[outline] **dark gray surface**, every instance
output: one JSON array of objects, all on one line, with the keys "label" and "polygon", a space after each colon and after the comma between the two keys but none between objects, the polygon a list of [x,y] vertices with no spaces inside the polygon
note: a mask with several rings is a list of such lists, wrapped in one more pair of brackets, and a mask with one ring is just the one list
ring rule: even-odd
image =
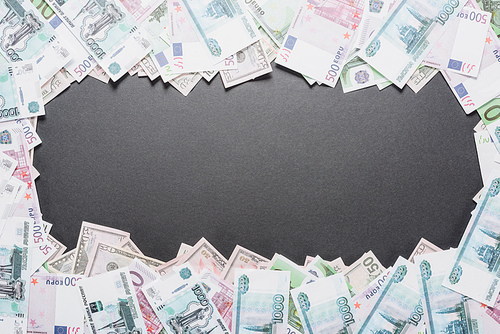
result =
[{"label": "dark gray surface", "polygon": [[69,89],[46,106],[47,115],[39,121],[38,131],[44,143],[35,152],[35,166],[41,173],[37,186],[44,219],[54,224],[52,234],[70,248],[75,248],[82,219],[129,231],[133,240],[145,254],[165,261],[174,257],[181,242],[193,244],[203,235],[228,258],[236,243],[269,257],[278,252],[301,264],[305,256],[319,254],[327,260],[342,256],[347,266],[371,248],[385,266],[392,265],[399,255],[408,257],[420,238],[424,237],[443,248],[457,247],[474,205],[471,199],[482,185],[473,137],[473,128],[480,118],[476,115],[466,116],[439,73],[419,94],[392,86],[380,92],[375,87],[343,95],[340,84],[334,89],[316,86],[311,89],[302,78],[279,67],[274,72],[258,80],[225,91],[218,76],[209,84],[202,80],[187,98],[159,80],[152,83],[146,78],[128,77],[108,86],[89,77]]}]

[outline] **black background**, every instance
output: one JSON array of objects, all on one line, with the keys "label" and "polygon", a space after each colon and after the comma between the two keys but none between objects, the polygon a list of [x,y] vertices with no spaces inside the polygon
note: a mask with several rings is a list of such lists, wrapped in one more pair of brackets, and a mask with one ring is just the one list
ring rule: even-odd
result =
[{"label": "black background", "polygon": [[302,265],[306,255],[320,255],[329,261],[341,255],[347,266],[371,249],[385,266],[391,266],[399,255],[408,257],[420,238],[424,237],[444,249],[457,246],[474,206],[472,199],[482,185],[472,129],[480,119],[477,114],[466,116],[440,73],[417,95],[406,86],[402,91],[393,85],[381,91],[374,87],[343,95],[340,82],[335,89],[316,85],[311,88],[299,75],[275,66],[272,73],[254,81],[225,90],[218,75],[210,84],[202,80],[186,98],[159,79],[151,83],[147,78],[127,77],[107,85],[88,77],[81,84],[76,83],[45,107],[47,115],[39,120],[38,132],[44,143],[35,150],[34,164],[41,174],[36,183],[44,219],[54,224],[51,234],[70,249],[75,248],[82,220],[130,231],[132,239],[146,255],[166,261],[174,257],[181,242],[193,245],[203,236],[228,258],[237,243],[269,258],[277,251]]}]

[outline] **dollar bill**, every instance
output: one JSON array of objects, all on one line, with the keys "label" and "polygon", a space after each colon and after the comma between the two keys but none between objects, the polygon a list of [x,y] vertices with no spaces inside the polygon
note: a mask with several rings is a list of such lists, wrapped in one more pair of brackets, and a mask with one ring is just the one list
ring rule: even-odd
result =
[{"label": "dollar bill", "polygon": [[127,239],[125,239],[122,243],[118,245],[118,247],[132,252],[140,255],[144,255],[142,252],[134,242],[129,238]]},{"label": "dollar bill", "polygon": [[151,81],[153,81],[160,76],[160,74],[153,61],[150,55],[148,54],[139,63],[142,69],[147,73],[148,77]]},{"label": "dollar bill", "polygon": [[88,263],[85,270],[85,276],[90,277],[129,266],[136,257],[149,266],[154,268],[164,264],[164,262],[129,251],[120,248],[103,242],[97,241],[95,244],[93,249],[89,256]]},{"label": "dollar bill", "polygon": [[451,23],[449,27],[441,37],[439,41],[431,50],[421,64],[458,73],[471,77],[478,77],[480,66],[485,45],[485,41],[488,30],[491,13],[483,11],[472,6],[472,2],[477,7],[476,1],[469,1],[462,9],[455,20]]},{"label": "dollar bill", "polygon": [[419,255],[415,259],[415,263],[418,269],[417,273],[420,292],[423,304],[426,326],[427,330],[432,334],[451,332],[460,330],[465,333],[478,334],[483,333],[481,318],[479,313],[475,312],[471,304],[476,302],[460,294],[442,286],[449,264],[453,259],[455,249],[428,254]]},{"label": "dollar bill", "polygon": [[411,254],[408,259],[410,262],[414,263],[414,257],[419,255],[432,253],[440,251],[442,251],[443,250],[429,241],[423,238],[421,238],[417,245]]},{"label": "dollar bill", "polygon": [[137,27],[137,22],[120,1],[112,0],[101,1],[73,0],[64,1],[46,0],[58,16],[86,50],[106,72],[113,81],[117,80],[142,59],[151,51],[151,44],[142,29]]},{"label": "dollar bill", "polygon": [[320,333],[350,333],[352,332],[356,322],[354,315],[354,306],[344,278],[342,274],[329,276],[307,285],[291,290],[291,295],[298,310],[301,321],[304,326],[305,333],[309,334]]},{"label": "dollar bill", "polygon": [[419,66],[415,71],[406,84],[416,93],[418,93],[439,71],[433,67],[425,66]]},{"label": "dollar bill", "polygon": [[473,130],[475,131],[473,132],[487,131],[487,129],[485,124],[481,119],[476,125]]},{"label": "dollar bill", "polygon": [[420,296],[417,279],[416,266],[412,263],[401,257],[396,261],[391,276],[384,285],[367,317],[357,327],[355,333],[393,333],[395,332],[400,333],[415,334],[419,332],[419,327],[423,321],[422,303]]},{"label": "dollar bill", "polygon": [[41,92],[44,104],[46,104],[52,100],[60,94],[65,90],[70,87],[71,83],[75,80],[65,69],[62,69],[58,72],[41,87]]},{"label": "dollar bill", "polygon": [[353,291],[357,293],[361,291],[380,275],[385,269],[373,253],[374,252],[370,251],[363,254],[363,256],[350,266],[343,273],[348,283],[353,286]]},{"label": "dollar bill", "polygon": [[289,295],[290,277],[290,273],[285,271],[267,271],[247,269],[236,269],[234,282],[235,290],[233,302],[234,307],[231,332],[235,334],[244,333],[260,332],[269,333],[285,333],[288,315]]},{"label": "dollar bill", "polygon": [[109,75],[107,74],[101,66],[97,65],[96,65],[93,70],[89,73],[89,76],[93,77],[98,80],[104,83],[108,83],[110,79]]},{"label": "dollar bill", "polygon": [[128,268],[133,284],[139,304],[142,315],[148,334],[162,334],[166,333],[161,322],[154,312],[145,295],[141,288],[150,284],[161,277],[157,273],[137,258],[131,262]]},{"label": "dollar bill", "polygon": [[52,260],[47,261],[47,268],[49,272],[54,273],[61,273],[68,274],[72,273],[72,269],[75,257],[76,252],[76,248],[67,252],[61,256]]},{"label": "dollar bill", "polygon": [[341,257],[337,257],[339,258],[333,260],[329,262],[330,266],[338,273],[342,273],[343,272],[348,268]]},{"label": "dollar bill", "polygon": [[219,72],[215,70],[211,70],[213,71],[205,71],[198,73],[201,74],[204,79],[208,82],[210,82]]},{"label": "dollar bill", "polygon": [[80,303],[85,311],[84,313],[88,331],[92,334],[107,334],[111,332],[120,333],[147,333],[133,285],[132,279],[128,270],[122,269],[106,273],[95,277],[87,278],[78,281],[78,286],[80,298]]},{"label": "dollar bill", "polygon": [[177,265],[179,261],[183,256],[184,255],[181,255],[171,260],[160,266],[155,269],[161,276],[163,276],[172,271],[173,267]]},{"label": "dollar bill", "polygon": [[462,9],[466,2],[465,0],[441,0],[431,1],[401,0],[397,6],[384,23],[372,36],[361,50],[360,55],[363,59],[399,88],[403,87],[428,53],[434,46],[456,16]]},{"label": "dollar bill", "polygon": [[[440,70],[453,93],[464,110],[468,114],[475,110],[499,95],[500,95],[500,79],[496,74],[500,69],[500,62],[498,62],[498,54],[500,47],[500,41],[496,36],[490,26],[488,30],[480,67],[478,76],[475,78],[468,77],[464,75],[445,70]],[[469,5],[477,10],[478,6],[475,2],[469,2]]]},{"label": "dollar bill", "polygon": [[51,235],[49,233],[47,236],[47,240],[52,246],[56,251],[47,259],[47,262],[62,256],[66,250],[68,248],[67,247]]},{"label": "dollar bill", "polygon": [[0,1],[0,13],[2,13],[2,19],[0,22],[1,39],[0,48],[0,53],[10,62],[16,62],[22,60],[26,61],[31,60],[37,64],[41,84],[43,84],[69,62],[72,56],[66,46],[59,42],[58,35],[53,28],[44,18],[31,2],[27,1],[13,0]]},{"label": "dollar bill", "polygon": [[258,269],[261,264],[270,262],[268,261],[270,260],[266,258],[237,244],[229,259],[227,264],[221,274],[222,278],[229,282],[234,282],[234,274],[236,269]]},{"label": "dollar bill", "polygon": [[84,276],[65,274],[52,274],[36,273],[31,277],[29,298],[28,329],[27,333],[39,334],[40,333],[58,333],[67,329],[76,333],[83,332],[84,324],[84,317],[83,308],[77,307],[80,299],[77,283]]},{"label": "dollar bill", "polygon": [[191,247],[190,245],[183,243],[182,242],[177,253],[176,257],[179,257],[183,255],[188,252],[188,251],[192,249],[192,245]]},{"label": "dollar bill", "polygon": [[[335,87],[345,62],[349,53],[356,27],[359,25],[363,11],[363,0],[353,0],[347,5],[339,0],[326,0],[318,2],[310,0],[303,0],[299,8],[277,57],[276,63],[314,79],[331,87]],[[343,7],[342,11],[333,11],[332,8]]]},{"label": "dollar bill", "polygon": [[40,89],[41,85],[38,78],[37,65],[31,61],[18,62],[7,65],[0,65],[0,122],[2,122],[35,116],[45,115],[45,110]]},{"label": "dollar bill", "polygon": [[180,259],[179,260],[177,265],[189,262],[197,273],[201,272],[202,269],[206,268],[220,277],[224,269],[228,263],[227,259],[212,246],[205,238],[201,238],[193,247],[193,248]]},{"label": "dollar bill", "polygon": [[202,78],[202,76],[198,73],[185,73],[169,81],[168,81],[171,85],[185,96],[187,96],[198,83]]},{"label": "dollar bill", "polygon": [[237,60],[236,61],[238,69],[228,70],[220,70],[222,80],[225,88],[228,88],[242,83],[271,72],[272,68],[264,49],[261,40],[260,40],[237,52],[231,61]]},{"label": "dollar bill", "polygon": [[91,253],[98,242],[107,242],[108,244],[115,245],[120,244],[125,239],[130,237],[130,233],[108,227],[83,221],[82,224],[76,248],[75,258],[72,270],[73,273],[82,275],[85,273],[87,265],[89,261]]},{"label": "dollar bill", "polygon": [[444,286],[472,298],[489,306],[493,306],[500,291],[499,281],[500,273],[500,238],[498,234],[500,226],[500,201],[497,195],[500,190],[500,171],[496,171],[490,177],[482,197],[475,209],[460,242],[452,261],[452,265],[443,282]]},{"label": "dollar bill", "polygon": [[[254,43],[260,38],[260,34],[252,19],[245,9],[243,3],[238,0],[221,0],[216,3],[209,0],[181,0],[183,7],[189,14],[188,18],[200,41],[202,41],[206,51],[210,56],[213,64],[220,62],[244,48]],[[219,8],[225,8],[222,13]]]}]

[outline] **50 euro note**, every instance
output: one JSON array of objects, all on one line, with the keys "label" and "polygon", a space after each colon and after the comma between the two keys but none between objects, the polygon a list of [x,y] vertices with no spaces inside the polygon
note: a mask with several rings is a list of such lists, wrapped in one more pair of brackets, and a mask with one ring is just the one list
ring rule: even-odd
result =
[{"label": "50 euro note", "polygon": [[451,267],[446,274],[443,282],[444,286],[485,304],[489,306],[493,306],[500,291],[500,236],[498,232],[500,227],[500,199],[498,195],[500,191],[500,171],[496,170],[489,177],[482,196],[473,213],[453,258]]},{"label": "50 euro note", "polygon": [[[340,75],[346,59],[350,52],[350,47],[355,31],[360,22],[363,11],[363,0],[357,0],[349,2],[341,0],[323,0],[318,2],[311,0],[306,0],[301,3],[283,44],[276,59],[276,63],[314,79],[331,87],[335,86]],[[342,7],[341,11],[335,10]]]},{"label": "50 euro note", "polygon": [[288,314],[290,277],[290,273],[285,271],[251,270],[253,269],[238,269],[235,273],[234,285],[235,289],[233,303],[234,307],[233,311],[232,328],[231,332],[235,334],[251,333],[256,332],[279,333],[285,333],[286,329]]},{"label": "50 euro note", "polygon": [[129,69],[140,61],[151,49],[151,44],[141,29],[137,27],[137,22],[120,1],[112,0],[99,1],[95,0],[69,0],[61,3],[55,0],[46,0],[81,44],[107,73],[114,82],[125,74]]},{"label": "50 euro note", "polygon": [[404,86],[421,62],[438,41],[465,4],[466,0],[440,0],[434,1],[402,0],[389,16],[383,25],[379,27],[361,50],[360,56],[384,76],[400,88]]}]

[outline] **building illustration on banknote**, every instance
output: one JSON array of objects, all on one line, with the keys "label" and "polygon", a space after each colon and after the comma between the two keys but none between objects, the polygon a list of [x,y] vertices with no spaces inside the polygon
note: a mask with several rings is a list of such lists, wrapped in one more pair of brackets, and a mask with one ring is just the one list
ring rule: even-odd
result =
[{"label": "building illustration on banknote", "polygon": [[447,324],[441,329],[440,333],[447,334],[467,334],[478,333],[478,327],[477,320],[471,318],[468,302],[469,298],[464,297],[462,300],[455,305],[441,309],[435,311],[435,317],[442,316],[448,318],[451,316],[455,316],[457,319],[451,321]]},{"label": "building illustration on banknote", "polygon": [[485,264],[487,269],[491,272],[493,271],[497,271],[500,264],[498,260],[500,256],[500,234],[484,228],[478,228],[482,233],[495,240],[494,245],[484,244],[477,247],[472,245],[472,247],[475,251],[479,260]]},{"label": "building illustration on banknote", "polygon": [[207,334],[214,330],[217,326],[208,330],[203,330],[208,324],[212,316],[213,312],[211,305],[204,306],[197,302],[191,302],[184,311],[176,314],[167,321],[167,323],[172,331],[177,334]]},{"label": "building illustration on banknote", "polygon": [[8,8],[8,12],[1,18],[0,25],[6,25],[2,33],[1,40],[1,47],[6,53],[9,49],[13,49],[16,51],[22,51],[27,47],[27,43],[30,38],[36,34],[36,32],[42,29],[43,24],[34,14],[29,11],[27,11],[15,0],[3,0],[4,5]]},{"label": "building illustration on banknote", "polygon": [[14,301],[21,301],[25,299],[25,286],[26,282],[21,278],[21,273],[23,258],[23,253],[21,248],[15,246],[12,250],[5,248],[0,248],[0,253],[11,253],[8,258],[9,262],[0,265],[0,299],[6,299]]},{"label": "building illustration on banknote", "polygon": [[91,312],[96,314],[95,319],[98,334],[99,333],[109,333],[111,329],[112,333],[126,334],[142,334],[142,329],[135,324],[134,318],[128,300],[119,298],[117,303],[115,303],[104,306],[101,301],[90,303]]},{"label": "building illustration on banknote", "polygon": [[89,0],[77,15],[75,19],[81,15],[87,13],[89,14],[83,19],[83,26],[81,30],[82,36],[85,39],[92,38],[99,41],[106,39],[108,31],[122,20],[125,16],[114,3],[103,0]]}]

